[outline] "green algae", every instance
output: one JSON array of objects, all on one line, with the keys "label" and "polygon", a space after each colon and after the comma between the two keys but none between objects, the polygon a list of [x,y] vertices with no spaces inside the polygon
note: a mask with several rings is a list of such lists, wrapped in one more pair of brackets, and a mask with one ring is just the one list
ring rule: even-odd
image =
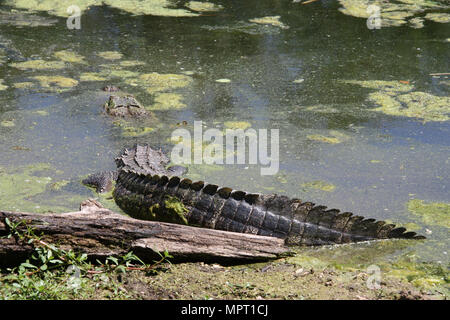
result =
[{"label": "green algae", "polygon": [[15,126],[15,122],[12,120],[4,120],[0,122],[0,126],[5,127],[13,127]]},{"label": "green algae", "polygon": [[66,63],[63,61],[46,61],[39,59],[35,59],[37,60],[29,60],[24,62],[12,63],[9,65],[11,66],[21,70],[38,70],[57,69],[62,69],[66,67]]},{"label": "green algae", "polygon": [[423,119],[424,122],[431,121],[446,121],[450,119],[450,97],[433,95],[425,92],[413,91],[414,86],[408,83],[402,83],[399,81],[366,81],[344,80],[343,83],[356,84],[366,88],[379,90],[371,93],[367,96],[369,101],[379,106],[379,107],[370,110],[381,112],[388,115],[410,117]]},{"label": "green algae", "polygon": [[[355,17],[368,19],[370,17],[375,14],[374,10],[369,10],[372,6],[376,6],[380,11],[380,17],[381,27],[392,27],[406,25],[409,21],[409,26],[416,28],[423,28],[423,20],[417,16],[427,10],[445,9],[449,7],[432,1],[419,1],[400,0],[395,3],[387,1],[377,0],[339,0],[342,7],[338,10],[343,13]],[[443,23],[448,22],[449,15],[444,13],[429,13],[424,17],[427,19]]]},{"label": "green algae", "polygon": [[322,135],[317,134],[313,134],[311,135],[307,135],[307,139],[310,140],[327,143],[332,144],[337,144],[342,142],[342,141],[335,137],[329,137]]},{"label": "green algae", "polygon": [[47,18],[36,15],[31,14],[27,12],[22,12],[15,10],[8,11],[0,10],[0,24],[4,24],[19,27],[33,27],[48,26],[52,26],[56,24],[59,20]]},{"label": "green algae", "polygon": [[223,6],[214,3],[208,2],[192,1],[190,1],[184,5],[192,11],[201,12],[212,12],[219,11],[223,9]]},{"label": "green algae", "polygon": [[14,169],[14,170],[10,172],[0,169],[0,207],[2,210],[15,211],[19,211],[42,212],[42,208],[40,208],[39,204],[32,201],[30,198],[44,192],[47,186],[52,180],[50,177],[40,177],[35,175],[36,172],[48,170],[51,168],[48,164],[38,163],[26,167]]},{"label": "green algae", "polygon": [[265,16],[267,17],[255,18],[248,20],[253,23],[270,25],[284,29],[288,29],[289,27],[281,22],[280,19],[282,17],[278,16]]},{"label": "green algae", "polygon": [[124,81],[128,84],[135,86],[140,86],[145,88],[147,92],[152,94],[157,92],[171,90],[171,89],[182,88],[188,86],[192,82],[192,78],[190,76],[178,74],[161,74],[154,72],[152,73],[142,74],[136,79],[128,79]]},{"label": "green algae", "polygon": [[189,211],[176,197],[166,196],[163,207],[158,204],[152,205],[149,209],[149,220],[161,221],[166,222],[182,224],[187,225],[188,223],[186,215]]},{"label": "green algae", "polygon": [[56,58],[65,62],[74,63],[86,64],[86,62],[84,59],[84,57],[72,51],[68,50],[62,50],[54,53],[54,55]]},{"label": "green algae", "polygon": [[176,8],[170,8],[174,4],[169,0],[148,0],[144,1],[134,0],[123,1],[117,0],[105,0],[105,3],[110,6],[129,12],[136,15],[152,15],[156,16],[179,17],[193,17],[198,16],[198,14],[184,9]]},{"label": "green algae", "polygon": [[118,60],[122,58],[123,56],[123,54],[119,52],[115,51],[102,51],[104,52],[99,52],[96,54],[104,59],[111,60]]},{"label": "green algae", "polygon": [[84,82],[91,81],[105,81],[109,79],[105,77],[104,78],[103,73],[87,72],[85,72],[80,74],[80,81]]},{"label": "green algae", "polygon": [[430,20],[434,22],[443,23],[449,23],[450,21],[450,14],[444,13],[429,13],[425,15],[425,19]]},{"label": "green algae", "polygon": [[412,28],[417,28],[415,29],[423,28],[424,26],[424,20],[421,18],[414,18],[409,20],[409,23]]},{"label": "green algae", "polygon": [[450,229],[450,203],[434,203],[432,202],[428,203],[423,200],[414,199],[407,202],[407,209],[413,214],[420,217],[425,224],[432,225],[443,226]]},{"label": "green algae", "polygon": [[146,63],[142,61],[134,60],[125,60],[123,61],[122,61],[118,64],[122,67],[132,67],[145,65]]},{"label": "green algae", "polygon": [[58,191],[62,188],[66,186],[71,182],[67,180],[61,180],[49,184],[49,188],[53,191]]},{"label": "green algae", "polygon": [[34,113],[32,114],[36,114],[40,116],[48,116],[49,114],[50,113],[46,110],[37,110],[32,112]]},{"label": "green algae", "polygon": [[387,93],[393,93],[406,92],[410,91],[414,89],[414,85],[403,83],[399,81],[394,81],[372,80],[363,81],[359,80],[340,80],[339,82],[358,85],[365,88],[376,89],[381,90]]},{"label": "green algae", "polygon": [[122,129],[122,136],[127,137],[136,137],[143,136],[150,133],[155,131],[155,128],[149,127],[139,127],[127,126],[123,126]]},{"label": "green algae", "polygon": [[68,17],[74,12],[68,12],[69,7],[75,4],[80,9],[81,13],[94,6],[106,5],[137,15],[150,15],[176,17],[193,17],[199,14],[183,9],[171,8],[172,2],[169,0],[148,0],[144,1],[136,0],[104,0],[102,3],[94,0],[80,0],[75,3],[71,0],[61,0],[56,2],[49,0],[7,0],[5,4],[13,6],[17,8],[29,10],[30,12],[41,11],[54,15],[62,17]]},{"label": "green algae", "polygon": [[156,93],[154,100],[154,104],[148,107],[146,107],[146,109],[151,110],[177,110],[184,109],[187,105],[181,102],[183,98],[180,94],[172,93],[158,93],[157,95]]},{"label": "green algae", "polygon": [[251,125],[249,122],[245,121],[225,121],[224,123],[224,127],[228,129],[239,129],[246,130],[246,129],[251,127]]},{"label": "green algae", "polygon": [[396,97],[391,97],[386,94],[381,92],[371,93],[368,99],[381,107],[373,109],[373,111],[379,111],[389,115],[410,117],[423,119],[425,121],[446,121],[450,119],[450,98],[437,96],[428,93],[415,91],[407,94],[400,95]]},{"label": "green algae", "polygon": [[308,189],[314,189],[328,192],[332,192],[335,190],[336,186],[332,184],[323,181],[317,180],[315,181],[313,181],[302,184],[301,186]]},{"label": "green algae", "polygon": [[60,76],[35,76],[30,78],[37,80],[39,83],[41,87],[51,89],[58,92],[62,92],[66,90],[67,89],[74,87],[78,85],[78,81],[74,79],[66,77]]},{"label": "green algae", "polygon": [[326,113],[331,113],[331,114],[335,113],[339,113],[341,112],[339,109],[335,108],[330,105],[311,105],[313,106],[302,107],[301,110],[309,111],[314,112],[328,114]]},{"label": "green algae", "polygon": [[8,86],[3,84],[4,80],[2,79],[0,79],[0,91],[6,90],[8,87]]},{"label": "green algae", "polygon": [[35,84],[32,82],[28,82],[28,81],[26,82],[22,82],[14,83],[13,86],[18,89],[29,89],[33,87],[34,87]]},{"label": "green algae", "polygon": [[231,83],[231,80],[230,79],[222,78],[223,79],[219,79],[215,80],[215,82],[222,83]]}]

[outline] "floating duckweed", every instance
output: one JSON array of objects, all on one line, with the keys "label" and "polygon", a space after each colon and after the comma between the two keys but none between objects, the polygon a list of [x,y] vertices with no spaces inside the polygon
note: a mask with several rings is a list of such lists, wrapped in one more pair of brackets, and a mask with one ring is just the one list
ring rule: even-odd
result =
[{"label": "floating duckweed", "polygon": [[288,29],[289,27],[284,24],[279,20],[280,18],[280,16],[266,16],[266,17],[250,19],[249,21],[254,23],[261,24],[268,24],[273,26],[278,27],[282,29]]},{"label": "floating duckweed", "polygon": [[101,57],[108,60],[116,60],[121,59],[123,55],[119,52],[113,51],[106,51],[102,52],[96,53]]},{"label": "floating duckweed", "polygon": [[[169,8],[174,4],[169,0],[148,0],[144,1],[138,0],[130,0],[126,1],[120,0],[105,0],[101,2],[94,0],[78,0],[76,4],[82,12],[93,6],[98,6],[103,4],[112,7],[126,11],[132,14],[139,15],[172,16],[170,17],[191,17],[196,16],[199,14],[183,9]],[[50,14],[62,17],[69,17],[73,12],[67,11],[67,9],[75,3],[71,0],[60,0],[56,2],[51,0],[7,0],[5,4],[32,11],[43,11]]]},{"label": "floating duckweed", "polygon": [[125,137],[136,137],[145,135],[154,131],[156,129],[149,127],[123,127],[122,130],[122,135]]},{"label": "floating duckweed", "polygon": [[331,144],[337,144],[342,142],[342,141],[335,137],[329,137],[317,134],[312,134],[314,135],[307,135],[307,139],[316,141],[323,142]]},{"label": "floating duckweed", "polygon": [[32,82],[20,82],[18,83],[14,83],[13,86],[18,89],[28,89],[33,87],[34,85],[34,83]]},{"label": "floating duckweed", "polygon": [[391,81],[373,80],[369,81],[349,80],[343,80],[339,82],[359,85],[366,88],[384,90],[382,91],[389,92],[395,92],[393,93],[402,92],[406,92],[410,91],[414,89],[414,86],[410,84],[403,83],[399,81]]},{"label": "floating duckweed", "polygon": [[409,24],[410,24],[412,28],[416,28],[416,29],[424,27],[424,20],[421,18],[414,18],[409,20]]},{"label": "floating duckweed", "polygon": [[73,87],[78,85],[78,81],[74,79],[61,76],[35,76],[31,78],[38,80],[42,87],[55,87],[68,88]]},{"label": "floating duckweed", "polygon": [[125,67],[131,67],[145,65],[145,62],[134,60],[124,60],[119,63],[120,66]]},{"label": "floating duckweed", "polygon": [[33,113],[41,116],[48,116],[49,114],[50,113],[46,110],[35,110],[37,111],[33,111]]},{"label": "floating duckweed", "polygon": [[186,106],[185,104],[181,102],[182,98],[183,98],[181,95],[173,93],[158,93],[155,97],[155,102],[156,103],[146,109],[153,110],[177,110],[185,108]]},{"label": "floating duckweed", "polygon": [[335,185],[323,181],[317,180],[316,181],[312,181],[307,183],[302,184],[301,186],[309,189],[315,189],[324,191],[328,192],[332,192],[336,189]]},{"label": "floating duckweed", "polygon": [[24,27],[51,26],[55,24],[59,21],[55,19],[46,18],[36,15],[31,14],[26,12],[19,12],[14,10],[6,11],[0,10],[0,24],[4,24],[11,25],[18,27]]},{"label": "floating duckweed", "polygon": [[61,51],[55,52],[54,55],[57,58],[63,61],[73,63],[78,63],[85,64],[84,57],[71,51],[67,50],[63,50]]},{"label": "floating duckweed", "polygon": [[224,127],[228,129],[240,129],[244,130],[252,126],[251,125],[249,122],[243,121],[227,121],[225,122],[224,123]]},{"label": "floating duckweed", "polygon": [[322,113],[338,113],[341,111],[335,108],[330,105],[312,105],[314,106],[310,106],[300,109],[302,110],[315,112]]},{"label": "floating duckweed", "polygon": [[400,110],[402,107],[401,103],[394,97],[387,93],[381,91],[379,92],[374,92],[369,94],[368,99],[368,100],[373,102],[374,103],[382,106],[383,110],[379,110],[381,111],[386,110]]},{"label": "floating duckweed", "polygon": [[419,118],[423,119],[425,121],[446,121],[450,119],[449,115],[450,113],[450,98],[437,96],[422,92],[413,92],[397,96],[398,97],[391,97],[381,92],[377,92],[369,95],[369,100],[381,106],[372,110],[379,111],[389,115]]},{"label": "floating duckweed", "polygon": [[0,171],[0,207],[3,210],[18,211],[31,211],[36,212],[36,203],[31,202],[30,198],[45,191],[46,187],[51,181],[51,177],[38,177],[33,175],[34,172],[51,169],[47,164],[36,164],[25,167],[26,168],[15,169],[14,172],[7,173]]},{"label": "floating duckweed", "polygon": [[134,79],[126,80],[125,82],[131,85],[137,85],[145,87],[149,93],[153,93],[166,90],[180,88],[184,87],[188,85],[192,82],[192,78],[188,76],[179,74],[160,74],[155,72],[153,73],[143,74],[138,77],[138,79]]},{"label": "floating duckweed", "polygon": [[367,88],[376,89],[380,91],[369,93],[368,100],[380,106],[371,110],[382,112],[389,115],[419,118],[425,121],[446,121],[450,119],[450,97],[444,96],[436,96],[425,92],[413,91],[414,87],[409,84],[396,81],[345,81],[345,83],[357,84]]},{"label": "floating duckweed", "polygon": [[190,1],[185,6],[191,10],[199,12],[205,12],[218,11],[224,8],[223,7],[223,6],[216,4],[208,2]]},{"label": "floating duckweed", "polygon": [[5,80],[1,79],[0,80],[0,91],[5,90],[9,87],[8,86],[3,84],[3,81]]},{"label": "floating duckweed", "polygon": [[415,215],[420,216],[425,224],[432,225],[437,225],[446,227],[450,228],[450,203],[432,203],[434,202],[426,203],[424,200],[414,199],[408,202],[407,205],[408,210]]},{"label": "floating duckweed", "polygon": [[403,103],[407,105],[408,108],[404,111],[407,116],[422,118],[426,120],[439,121],[445,121],[449,119],[450,111],[450,97],[446,96],[437,96],[423,92],[416,91],[406,94],[398,96],[398,100]]},{"label": "floating duckweed", "polygon": [[80,74],[80,81],[104,81],[108,79],[102,76],[98,73],[89,72],[85,72],[85,73]]},{"label": "floating duckweed", "polygon": [[180,9],[170,8],[173,7],[173,3],[169,0],[148,0],[144,1],[136,0],[130,0],[126,1],[120,0],[105,0],[104,3],[112,7],[115,7],[137,15],[152,15],[157,16],[180,17],[193,17],[198,16],[198,14],[184,9]]},{"label": "floating duckweed", "polygon": [[[392,3],[388,1],[374,0],[338,0],[343,7],[338,10],[347,15],[367,19],[375,13],[375,10],[371,10],[371,8],[379,8],[381,25],[383,27],[400,26],[406,24],[408,19],[429,9],[446,8],[446,7],[435,2],[424,0],[397,0],[401,3]],[[412,18],[409,25],[415,28],[420,28],[424,26],[420,18]],[[429,13],[433,19],[440,20],[437,22],[446,22],[446,14],[434,13]]]},{"label": "floating duckweed", "polygon": [[426,13],[425,19],[432,20],[430,21],[441,23],[449,23],[450,21],[450,14],[444,13],[428,13],[427,15]]},{"label": "floating duckweed", "polygon": [[52,191],[58,191],[62,188],[70,183],[70,181],[66,180],[62,180],[50,184],[49,186]]},{"label": "floating duckweed", "polygon": [[14,121],[12,120],[5,120],[0,122],[0,126],[5,127],[14,127],[15,125]]},{"label": "floating duckweed", "polygon": [[232,81],[229,79],[222,78],[224,79],[219,79],[215,80],[216,82],[221,83],[229,83]]},{"label": "floating duckweed", "polygon": [[30,69],[35,70],[56,69],[62,69],[66,67],[66,65],[64,61],[46,61],[38,59],[36,60],[31,60],[23,62],[14,63],[10,64],[11,66],[21,70],[26,70]]}]

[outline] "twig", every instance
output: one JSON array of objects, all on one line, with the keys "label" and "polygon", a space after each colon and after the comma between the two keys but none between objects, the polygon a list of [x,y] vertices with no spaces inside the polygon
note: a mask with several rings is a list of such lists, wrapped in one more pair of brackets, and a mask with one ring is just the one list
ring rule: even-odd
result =
[{"label": "twig", "polygon": [[310,0],[306,1],[301,3],[303,5],[318,1],[319,0]]}]

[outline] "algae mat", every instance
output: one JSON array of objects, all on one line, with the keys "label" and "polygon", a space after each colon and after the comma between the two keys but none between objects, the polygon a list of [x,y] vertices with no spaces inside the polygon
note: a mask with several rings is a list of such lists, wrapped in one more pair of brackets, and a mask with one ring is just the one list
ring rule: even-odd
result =
[{"label": "algae mat", "polygon": [[5,3],[20,9],[26,9],[32,11],[42,11],[47,12],[50,14],[62,17],[68,17],[73,13],[67,9],[74,5],[78,6],[81,12],[82,12],[93,6],[101,6],[103,4],[126,11],[132,14],[141,15],[172,16],[170,17],[193,17],[198,15],[197,13],[184,9],[179,9],[171,8],[172,3],[167,0],[148,0],[144,1],[138,0],[128,0],[124,1],[114,0],[106,0],[101,3],[94,0],[84,0],[75,2],[70,0],[53,1],[49,0],[7,0]]},{"label": "algae mat", "polygon": [[446,23],[450,22],[450,14],[443,12],[430,12],[423,16],[424,12],[440,10],[448,10],[450,6],[442,2],[425,0],[402,0],[394,1],[372,0],[338,0],[342,7],[338,10],[347,15],[365,19],[374,18],[379,18],[380,27],[386,27],[401,26],[405,25],[414,28],[423,28],[425,20],[441,23]]},{"label": "algae mat", "polygon": [[379,90],[369,94],[368,100],[380,107],[371,110],[384,113],[388,115],[399,116],[423,119],[424,122],[431,121],[448,121],[450,118],[450,96],[437,96],[426,92],[414,91],[414,86],[409,84],[404,84],[399,81],[382,81],[378,80],[372,81],[364,81],[349,80],[341,82],[355,84],[367,88]]}]

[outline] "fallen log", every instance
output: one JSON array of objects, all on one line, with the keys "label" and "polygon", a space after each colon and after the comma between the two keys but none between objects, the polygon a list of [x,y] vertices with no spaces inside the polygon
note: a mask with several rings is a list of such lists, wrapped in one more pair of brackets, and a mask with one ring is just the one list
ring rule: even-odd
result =
[{"label": "fallen log", "polygon": [[166,250],[175,258],[169,260],[174,262],[191,261],[201,261],[225,263],[239,263],[275,259],[290,253],[282,239],[269,237],[207,229],[175,224],[134,219],[111,211],[105,208],[97,201],[89,199],[80,204],[80,211],[56,214],[44,214],[0,211],[0,266],[10,266],[21,262],[32,253],[34,249],[31,245],[17,237],[1,237],[10,233],[6,218],[13,222],[25,222],[17,228],[25,230],[26,226],[32,227],[35,233],[41,236],[42,241],[56,245],[65,250],[72,250],[86,253],[90,259],[103,259],[109,256],[121,256],[132,250],[141,260],[149,263],[159,257],[155,251],[162,252]]}]

